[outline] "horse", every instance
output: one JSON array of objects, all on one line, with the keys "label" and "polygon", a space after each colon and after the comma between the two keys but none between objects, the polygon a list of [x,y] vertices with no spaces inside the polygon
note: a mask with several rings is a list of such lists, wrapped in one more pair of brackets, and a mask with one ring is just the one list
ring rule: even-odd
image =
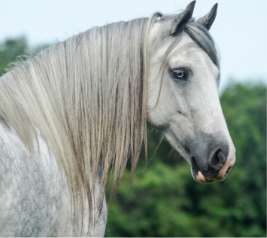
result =
[{"label": "horse", "polygon": [[174,149],[188,162],[193,178],[198,182],[202,183],[224,179],[235,162],[235,148],[228,130],[219,100],[220,66],[215,43],[209,32],[217,13],[217,4],[204,16],[198,19],[193,19],[194,1],[178,14],[163,14],[158,12],[149,17],[114,23],[99,27],[95,27],[45,49],[34,56],[14,64],[0,79],[0,236],[104,236],[107,217],[107,207],[105,197],[105,188],[108,180],[116,184],[122,176],[128,162],[134,172],[141,153],[146,153],[148,123],[159,130]]}]

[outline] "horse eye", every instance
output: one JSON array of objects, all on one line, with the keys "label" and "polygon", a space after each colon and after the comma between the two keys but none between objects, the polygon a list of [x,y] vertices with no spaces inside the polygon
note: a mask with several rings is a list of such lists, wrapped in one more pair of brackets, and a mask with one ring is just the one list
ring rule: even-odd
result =
[{"label": "horse eye", "polygon": [[188,79],[189,71],[188,69],[184,68],[175,68],[170,70],[171,72],[172,77],[176,80],[180,80],[185,81]]}]

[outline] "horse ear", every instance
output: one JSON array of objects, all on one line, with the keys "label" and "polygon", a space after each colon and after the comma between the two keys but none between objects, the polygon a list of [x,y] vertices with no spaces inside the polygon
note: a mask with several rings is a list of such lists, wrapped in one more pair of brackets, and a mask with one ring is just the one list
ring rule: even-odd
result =
[{"label": "horse ear", "polygon": [[183,12],[182,12],[177,16],[175,20],[175,24],[171,32],[171,35],[175,36],[176,35],[180,32],[183,27],[191,18],[193,14],[193,12],[195,5],[196,1],[193,1],[189,3]]},{"label": "horse ear", "polygon": [[206,15],[198,19],[197,22],[202,25],[208,30],[212,27],[211,26],[213,23],[216,17],[217,13],[218,3],[216,3],[211,9],[209,13]]}]

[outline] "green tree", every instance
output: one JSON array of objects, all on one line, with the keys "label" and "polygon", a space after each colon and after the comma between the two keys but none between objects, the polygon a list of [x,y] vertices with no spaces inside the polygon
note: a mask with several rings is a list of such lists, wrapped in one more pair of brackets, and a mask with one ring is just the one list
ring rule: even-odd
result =
[{"label": "green tree", "polygon": [[18,59],[18,57],[22,57],[26,55],[29,51],[27,41],[25,37],[22,37],[18,38],[13,38],[7,39],[3,42],[0,45],[0,75],[7,71],[9,64],[16,62]]}]

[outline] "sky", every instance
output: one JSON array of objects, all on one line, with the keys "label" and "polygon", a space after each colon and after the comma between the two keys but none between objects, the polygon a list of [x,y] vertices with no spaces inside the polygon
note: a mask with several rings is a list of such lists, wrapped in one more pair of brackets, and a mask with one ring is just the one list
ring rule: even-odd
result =
[{"label": "sky", "polygon": [[[181,11],[189,2],[188,0],[89,0],[7,0],[1,2],[0,31],[0,41],[10,37],[25,36],[29,41],[30,45],[35,46],[39,44],[56,42],[61,41],[73,35],[86,30],[92,27],[122,20],[129,20],[134,18],[151,16],[154,12],[159,11],[163,13],[173,13]],[[194,16],[197,18],[207,13],[215,2],[219,4],[217,17],[211,29],[211,33],[219,50],[221,61],[221,73],[222,81],[225,82],[231,78],[236,78],[237,80],[254,79],[267,80],[267,0],[198,0],[195,7]]]}]

